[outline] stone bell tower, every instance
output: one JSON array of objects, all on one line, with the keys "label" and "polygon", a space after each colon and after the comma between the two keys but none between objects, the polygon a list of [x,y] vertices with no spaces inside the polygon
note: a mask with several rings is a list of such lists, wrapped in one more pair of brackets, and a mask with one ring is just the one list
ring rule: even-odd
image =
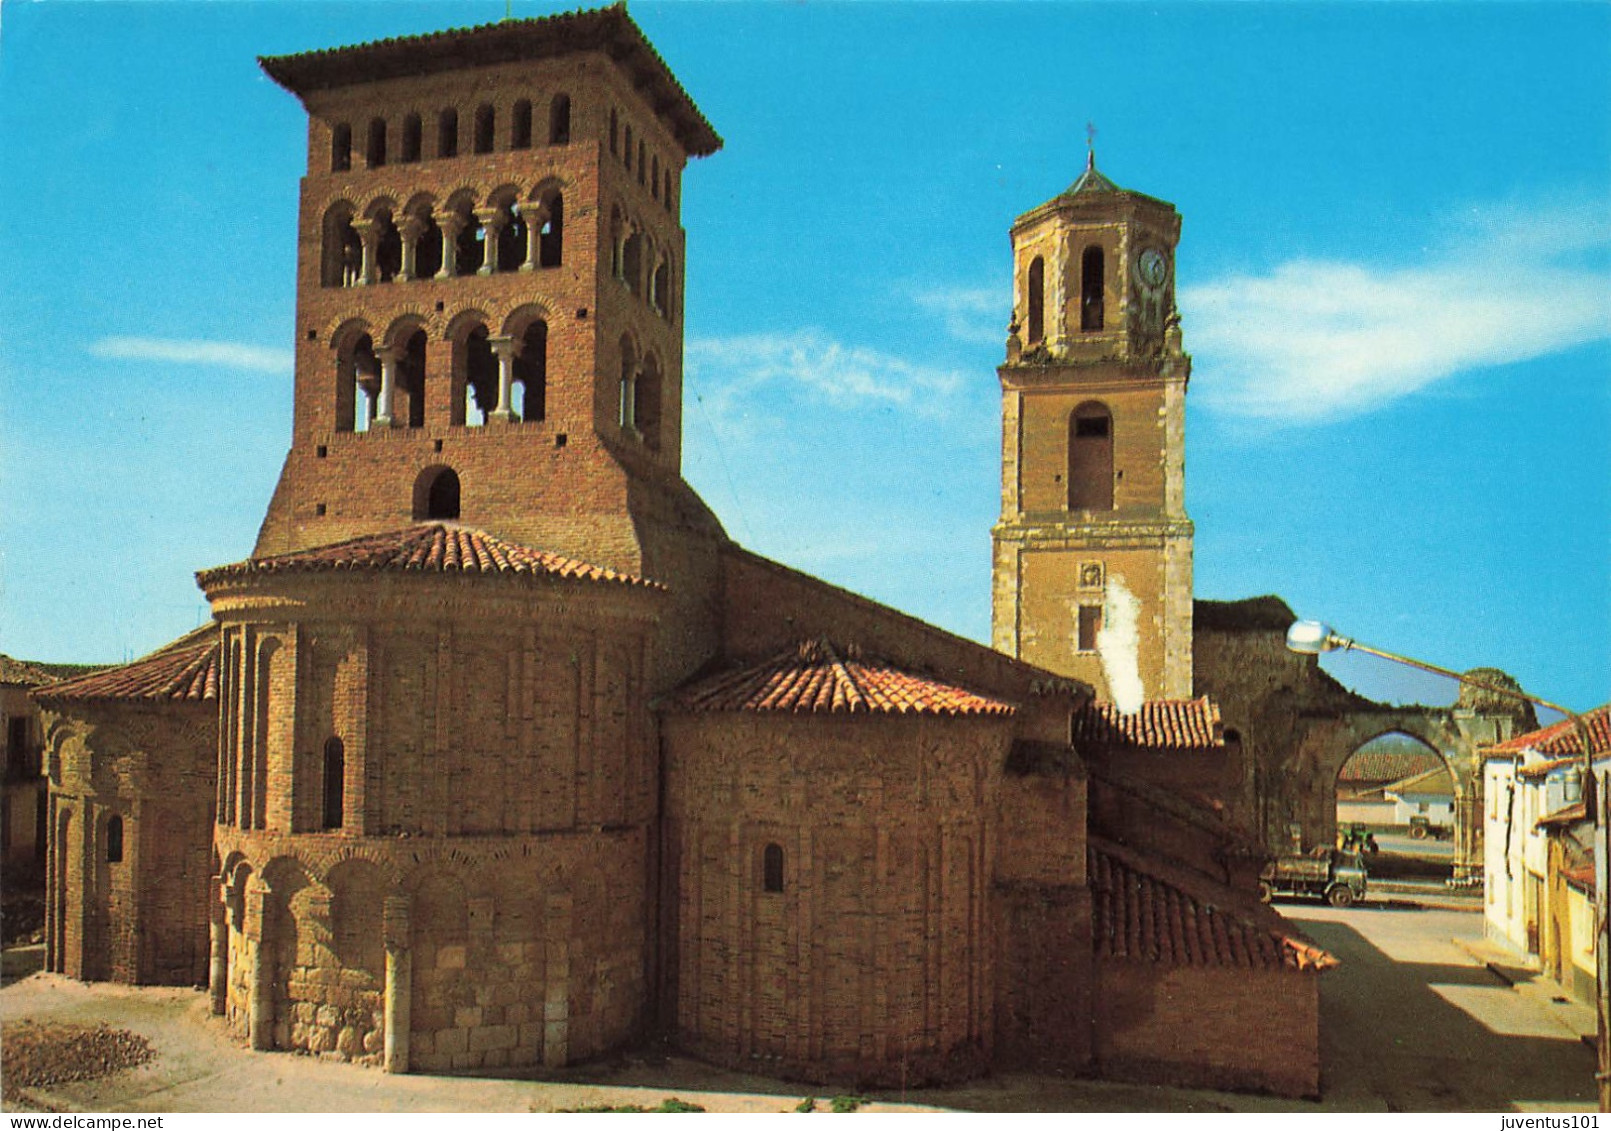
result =
[{"label": "stone bell tower", "polygon": [[1174,295],[1180,217],[1171,204],[1117,186],[1096,168],[1093,153],[1084,172],[1066,191],[1018,218],[1011,229],[1014,265],[1013,317],[1005,362],[998,370],[1003,396],[1002,512],[993,532],[993,645],[1000,651],[1095,685],[1102,696],[1125,706],[1139,699],[1187,698],[1192,694],[1192,525],[1184,510],[1184,406],[1191,360],[1183,351]]}]

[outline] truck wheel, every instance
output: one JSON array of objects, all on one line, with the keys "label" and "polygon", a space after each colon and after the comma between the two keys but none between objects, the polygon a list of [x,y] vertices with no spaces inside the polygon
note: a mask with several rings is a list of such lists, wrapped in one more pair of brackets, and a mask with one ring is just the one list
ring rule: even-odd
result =
[{"label": "truck wheel", "polygon": [[1331,887],[1326,894],[1327,901],[1332,907],[1343,908],[1351,906],[1355,901],[1354,893],[1347,885],[1338,884]]},{"label": "truck wheel", "polygon": [[1427,827],[1417,825],[1410,828],[1409,835],[1412,840],[1423,840],[1427,838],[1428,832]]},{"label": "truck wheel", "polygon": [[1274,893],[1273,887],[1269,882],[1260,881],[1258,891],[1260,902],[1268,904],[1272,901]]}]

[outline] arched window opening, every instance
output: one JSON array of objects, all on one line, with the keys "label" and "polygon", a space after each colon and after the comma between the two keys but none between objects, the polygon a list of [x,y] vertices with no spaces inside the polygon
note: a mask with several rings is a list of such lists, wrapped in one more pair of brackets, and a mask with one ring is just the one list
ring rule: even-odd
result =
[{"label": "arched window opening", "polygon": [[564,226],[564,207],[562,195],[555,192],[548,201],[548,216],[540,233],[539,252],[539,266],[546,268],[561,266],[563,258]]},{"label": "arched window opening", "polygon": [[663,259],[657,266],[650,280],[649,301],[652,308],[663,316],[669,317],[670,307],[670,272],[669,263]]},{"label": "arched window opening", "polygon": [[422,148],[422,122],[419,114],[410,112],[403,120],[399,151],[399,163],[413,163],[420,160]]},{"label": "arched window opening", "polygon": [[526,328],[520,340],[520,348],[514,360],[514,386],[512,392],[518,394],[515,406],[520,419],[526,421],[540,421],[545,418],[546,404],[546,363],[547,327],[545,322],[536,321]]},{"label": "arched window opening", "polygon": [[438,136],[437,157],[442,158],[456,157],[458,152],[458,116],[455,108],[449,107],[440,112],[438,120]]},{"label": "arched window opening", "polygon": [[1100,246],[1087,247],[1082,255],[1081,326],[1082,331],[1100,331],[1104,324],[1104,253]]},{"label": "arched window opening", "polygon": [[420,210],[416,227],[420,232],[416,243],[414,277],[418,279],[431,279],[441,271],[443,248],[443,233],[432,211],[428,207]]},{"label": "arched window opening", "polygon": [[108,818],[106,825],[106,861],[111,864],[121,863],[124,858],[124,829],[122,817],[114,814]]},{"label": "arched window opening", "polygon": [[501,272],[510,272],[519,270],[526,260],[528,240],[527,222],[517,209],[506,206],[504,210],[507,221],[499,238],[497,270]]},{"label": "arched window opening", "polygon": [[623,160],[625,168],[630,171],[632,167],[633,151],[633,131],[630,124],[625,124],[623,134],[624,138],[623,153]]},{"label": "arched window opening", "polygon": [[644,360],[635,384],[635,426],[650,450],[658,450],[660,446],[659,439],[662,401],[661,374],[657,358],[650,353]]},{"label": "arched window opening", "polygon": [[384,118],[375,118],[370,122],[366,152],[367,166],[372,169],[383,167],[386,163],[387,152],[386,145],[387,139],[386,135],[387,127]]},{"label": "arched window opening", "polygon": [[352,224],[352,211],[350,206],[340,202],[327,212],[323,227],[323,241],[321,261],[321,284],[327,287],[350,286],[356,283],[362,263],[362,247],[360,239]]},{"label": "arched window opening", "polygon": [[660,186],[661,179],[660,174],[660,166],[657,154],[652,160],[652,170],[650,178],[650,185],[651,195],[654,200],[659,201],[661,193]]},{"label": "arched window opening", "polygon": [[1102,607],[1098,605],[1079,606],[1077,630],[1077,650],[1083,652],[1094,652],[1098,650],[1098,642],[1102,624]]},{"label": "arched window opening", "polygon": [[1113,450],[1112,419],[1109,410],[1103,404],[1092,402],[1080,406],[1070,415],[1068,458],[1068,509],[1073,510],[1112,510],[1114,505]]},{"label": "arched window opening", "polygon": [[330,167],[332,172],[342,172],[349,171],[351,167],[352,145],[352,132],[349,123],[341,122],[333,127],[331,137],[331,163]]},{"label": "arched window opening", "polygon": [[478,155],[493,152],[495,127],[495,110],[490,104],[483,104],[476,109],[474,120],[473,149]]},{"label": "arched window opening", "polygon": [[618,139],[618,113],[613,107],[610,112],[609,125],[609,151],[612,156],[618,155],[619,150]]},{"label": "arched window opening", "polygon": [[550,108],[549,145],[566,145],[570,143],[571,133],[571,101],[569,95],[562,93],[554,96]]},{"label": "arched window opening", "polygon": [[784,849],[774,842],[766,845],[763,851],[763,890],[768,893],[782,893],[784,889]]},{"label": "arched window opening", "polygon": [[529,149],[532,143],[532,106],[530,100],[522,99],[516,102],[512,110],[510,143],[511,149]]},{"label": "arched window opening", "polygon": [[673,180],[669,168],[665,171],[664,204],[668,211],[674,211],[673,186]]},{"label": "arched window opening", "polygon": [[612,208],[609,233],[610,249],[610,270],[612,277],[619,279],[623,278],[624,262],[624,242],[625,236],[623,220],[618,210]]},{"label": "arched window opening", "polygon": [[1037,344],[1044,340],[1044,259],[1038,256],[1030,264],[1026,285],[1028,310],[1027,325],[1027,344]]},{"label": "arched window opening", "polygon": [[339,829],[343,826],[344,812],[345,774],[344,742],[338,737],[330,737],[325,744],[323,755],[323,783],[322,828],[328,830]]},{"label": "arched window opening", "polygon": [[377,226],[375,271],[378,282],[392,282],[401,270],[402,256],[402,242],[400,234],[390,211],[379,211],[374,218]]},{"label": "arched window opening", "polygon": [[427,336],[423,330],[416,330],[406,341],[403,353],[398,362],[395,380],[396,386],[394,396],[398,399],[393,408],[394,418],[412,428],[423,428],[425,423],[425,367]]},{"label": "arched window opening", "polygon": [[643,283],[643,235],[634,231],[624,242],[622,254],[622,264],[621,277],[632,294],[636,295],[641,292]]},{"label": "arched window opening", "polygon": [[640,140],[638,144],[637,167],[637,178],[640,186],[645,183],[647,163],[646,160],[646,146],[644,142]]},{"label": "arched window opening", "polygon": [[376,414],[379,385],[379,364],[369,334],[360,334],[338,349],[335,431],[363,432],[368,430]]},{"label": "arched window opening", "polygon": [[619,424],[622,429],[628,431],[635,431],[637,415],[636,398],[636,383],[637,369],[636,354],[630,338],[624,335],[621,340],[621,354]]},{"label": "arched window opening", "polygon": [[485,235],[480,220],[471,212],[461,216],[462,223],[456,241],[456,273],[460,276],[475,275],[483,263],[485,249]]},{"label": "arched window opening", "polygon": [[435,466],[422,471],[416,481],[413,502],[413,516],[416,521],[441,520],[451,521],[459,519],[461,512],[461,489],[460,480],[456,472],[449,467]]},{"label": "arched window opening", "polygon": [[484,326],[477,326],[465,338],[463,347],[464,363],[464,402],[462,406],[462,423],[468,426],[477,427],[484,425],[488,414],[498,407],[498,362],[490,346],[488,329]]}]

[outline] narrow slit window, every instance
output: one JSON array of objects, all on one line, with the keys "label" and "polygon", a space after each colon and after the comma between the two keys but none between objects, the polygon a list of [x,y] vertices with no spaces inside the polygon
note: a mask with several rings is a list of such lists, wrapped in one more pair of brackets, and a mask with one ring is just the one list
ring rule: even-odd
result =
[{"label": "narrow slit window", "polygon": [[1078,632],[1077,649],[1082,652],[1095,652],[1098,647],[1098,639],[1102,622],[1102,610],[1100,606],[1081,606],[1078,611]]},{"label": "narrow slit window", "polygon": [[323,800],[322,827],[328,830],[341,828],[343,824],[345,773],[344,745],[340,737],[331,737],[325,744],[323,762]]},{"label": "narrow slit window", "polygon": [[106,827],[106,858],[108,863],[122,863],[124,856],[124,830],[122,818],[114,814],[108,819]]},{"label": "narrow slit window", "polygon": [[780,845],[774,843],[766,845],[763,854],[763,890],[768,893],[782,893],[784,889],[784,850]]}]

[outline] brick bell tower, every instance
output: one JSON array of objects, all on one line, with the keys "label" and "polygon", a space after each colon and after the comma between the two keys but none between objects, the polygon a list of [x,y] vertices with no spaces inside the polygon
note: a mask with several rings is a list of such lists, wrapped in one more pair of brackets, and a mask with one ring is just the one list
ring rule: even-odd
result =
[{"label": "brick bell tower", "polygon": [[1125,705],[1138,699],[1187,698],[1192,694],[1192,525],[1184,510],[1184,406],[1191,360],[1183,351],[1173,288],[1181,218],[1171,204],[1117,186],[1096,169],[1093,153],[1083,174],[1065,192],[1018,218],[1011,229],[1014,267],[1014,311],[1005,364],[997,369],[1003,393],[1002,513],[993,533],[993,645],[1003,652],[1094,685],[1103,697]]},{"label": "brick bell tower", "polygon": [[308,112],[307,170],[300,193],[293,441],[253,556],[281,554],[433,519],[457,520],[509,540],[632,572],[645,569],[643,541],[632,511],[645,495],[687,497],[680,475],[684,234],[679,222],[681,175],[689,157],[714,153],[722,142],[619,4],[603,9],[260,60],[265,73],[300,99]]}]

